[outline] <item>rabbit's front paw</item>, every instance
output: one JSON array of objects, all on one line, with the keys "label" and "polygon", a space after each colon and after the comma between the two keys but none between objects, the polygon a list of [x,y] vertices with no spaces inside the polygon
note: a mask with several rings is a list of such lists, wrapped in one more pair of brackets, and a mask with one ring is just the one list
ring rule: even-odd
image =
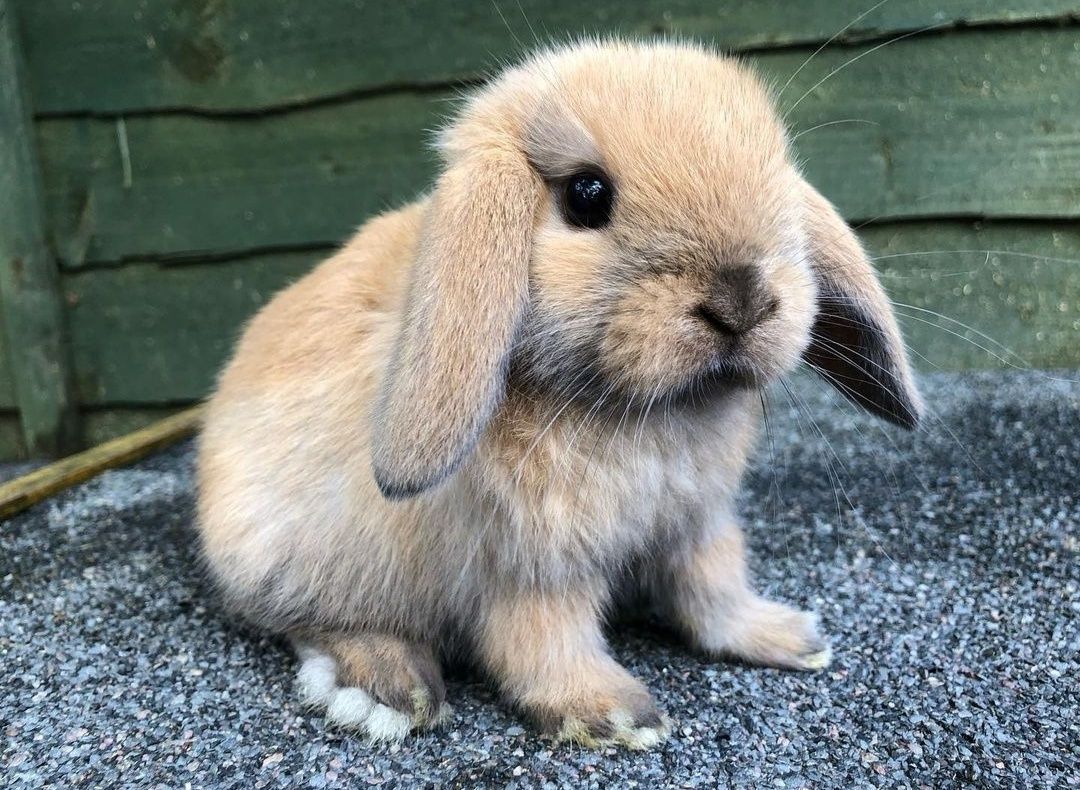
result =
[{"label": "rabbit's front paw", "polygon": [[820,670],[828,666],[831,660],[831,649],[827,640],[821,633],[818,618],[814,613],[799,610],[783,604],[755,596],[743,605],[728,613],[703,642],[703,646],[709,651],[733,656],[755,664],[795,670]]},{"label": "rabbit's front paw", "polygon": [[626,675],[620,682],[608,688],[595,688],[571,700],[534,704],[522,703],[544,730],[556,740],[577,743],[590,748],[617,745],[636,750],[648,749],[656,746],[666,739],[670,731],[670,720],[658,709],[644,685]]},{"label": "rabbit's front paw", "polygon": [[444,702],[445,690],[439,669],[429,650],[391,637],[363,635],[333,638],[316,643],[301,643],[297,645],[301,663],[296,677],[302,702],[311,707],[324,710],[328,724],[363,732],[374,741],[400,741],[413,729],[435,727],[450,716],[450,707]]}]

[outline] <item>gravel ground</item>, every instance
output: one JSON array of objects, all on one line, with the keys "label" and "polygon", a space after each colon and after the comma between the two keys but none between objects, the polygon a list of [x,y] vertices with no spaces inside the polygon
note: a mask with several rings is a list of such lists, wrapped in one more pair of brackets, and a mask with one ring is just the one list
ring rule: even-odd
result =
[{"label": "gravel ground", "polygon": [[759,584],[772,595],[817,609],[834,640],[834,664],[822,674],[796,674],[715,662],[688,653],[663,629],[640,623],[613,628],[613,650],[653,691],[677,723],[670,741],[654,752],[588,751],[542,740],[504,709],[480,678],[460,673],[448,683],[455,714],[447,728],[398,745],[374,747],[351,735],[326,730],[321,718],[298,708],[292,686],[294,661],[281,642],[240,628],[222,617],[199,567],[191,525],[191,445],[182,445],[128,469],[110,472],[0,526],[0,653],[2,661],[0,784],[9,786],[174,787],[512,786],[793,787],[929,786],[1064,787],[1080,785],[1080,387],[1031,373],[929,376],[923,388],[936,415],[914,436],[880,428],[814,385],[797,384],[821,434],[781,396],[772,397],[770,442],[747,486],[746,517]]}]

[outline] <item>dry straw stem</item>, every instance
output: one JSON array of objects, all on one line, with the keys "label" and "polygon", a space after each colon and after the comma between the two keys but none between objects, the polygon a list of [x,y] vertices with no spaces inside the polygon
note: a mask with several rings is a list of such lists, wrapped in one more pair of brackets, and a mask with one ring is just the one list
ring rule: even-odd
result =
[{"label": "dry straw stem", "polygon": [[108,469],[130,463],[156,450],[173,443],[195,432],[201,422],[202,406],[196,406],[156,422],[144,428],[109,441],[36,470],[0,486],[0,519],[5,519],[64,489],[84,481]]}]

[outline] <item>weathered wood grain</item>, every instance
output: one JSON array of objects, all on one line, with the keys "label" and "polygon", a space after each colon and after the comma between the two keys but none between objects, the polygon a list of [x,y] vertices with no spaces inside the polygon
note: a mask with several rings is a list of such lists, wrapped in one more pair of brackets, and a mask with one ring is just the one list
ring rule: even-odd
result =
[{"label": "weathered wood grain", "polygon": [[17,412],[0,412],[0,461],[25,458],[27,455],[20,422]]},{"label": "weathered wood grain", "polygon": [[[189,403],[166,405],[154,405],[139,407],[109,407],[81,411],[79,423],[81,437],[80,446],[91,447],[125,434],[144,428],[187,407]],[[28,458],[22,434],[18,413],[10,411],[0,411],[0,462]]]},{"label": "weathered wood grain", "polygon": [[75,438],[74,405],[71,400],[70,379],[58,285],[58,268],[46,244],[40,177],[33,147],[34,135],[23,83],[23,66],[15,22],[6,0],[0,0],[0,297],[6,357],[15,402],[18,407],[25,444],[30,453],[50,455],[70,448]]},{"label": "weathered wood grain", "polygon": [[[113,434],[205,395],[245,318],[283,284],[301,274],[365,218],[425,190],[435,170],[426,135],[452,108],[445,85],[473,80],[533,39],[515,0],[498,0],[505,22],[489,0],[376,2],[325,0],[271,4],[248,0],[6,0],[22,17],[45,181],[49,241],[61,259],[79,400],[87,406],[81,433],[92,440]],[[1021,364],[1049,367],[1080,366],[1080,68],[1080,1],[1072,0],[891,0],[842,35],[845,46],[823,51],[792,81],[781,102],[788,108],[815,87],[790,115],[794,131],[809,130],[796,143],[810,177],[854,221],[877,220],[862,235],[881,259],[883,278],[897,303],[918,365],[950,368]],[[820,43],[874,4],[874,0],[691,0],[572,3],[567,0],[521,0],[523,11],[542,38],[550,31],[684,32],[744,52],[780,86]],[[14,350],[0,336],[0,458],[23,452],[6,352]],[[889,38],[933,25],[987,29],[919,35],[876,49]],[[981,227],[958,217],[997,217]]]},{"label": "weathered wood grain", "polygon": [[[144,428],[188,407],[190,402],[175,404],[124,407],[110,407],[82,410],[79,423],[82,447],[92,447],[128,433]],[[0,461],[28,458],[17,412],[0,411]]]},{"label": "weathered wood grain", "polygon": [[879,269],[883,283],[894,302],[915,364],[923,368],[957,369],[999,367],[1080,368],[1080,224],[990,223],[972,225],[958,222],[930,224],[919,223],[866,227],[861,234]]},{"label": "weathered wood grain", "polygon": [[[566,33],[686,34],[732,49],[816,44],[831,37],[874,5],[873,0],[603,0],[587,3],[566,0],[426,0],[362,3],[339,0],[269,3],[258,0],[180,0],[148,3],[142,0],[19,0],[38,111],[116,113],[178,107],[210,110],[255,109],[402,84],[425,84],[475,78],[496,62],[518,56],[524,44]],[[842,38],[847,41],[881,37],[934,25],[968,25],[1055,19],[1080,14],[1080,3],[1070,0],[905,0],[885,3],[854,24]]]},{"label": "weathered wood grain", "polygon": [[92,447],[122,435],[145,428],[185,409],[190,404],[173,404],[171,405],[156,405],[137,407],[112,407],[84,410],[81,416],[82,440],[83,446]]},{"label": "weathered wood grain", "polygon": [[[968,332],[959,325],[920,311],[929,309],[971,326],[1013,350],[1028,364],[1038,367],[1080,366],[1080,225],[1065,223],[991,223],[981,227],[968,222],[902,223],[865,229],[863,235],[874,255],[890,255],[879,262],[885,284],[896,301],[919,309],[904,308],[909,343],[925,360],[915,359],[920,364],[948,368],[993,367],[1005,353],[972,333],[971,339],[991,349],[993,355],[954,335]],[[99,406],[186,402],[204,396],[228,353],[243,321],[283,285],[311,267],[318,253],[253,258],[210,265],[164,267],[148,263],[93,270],[66,275],[65,288],[74,304],[70,316],[80,396],[84,403]]]},{"label": "weathered wood grain", "polygon": [[2,305],[0,305],[0,410],[12,409],[16,406],[14,391],[14,382],[9,360],[10,352],[3,332]]},{"label": "weathered wood grain", "polygon": [[0,485],[0,519],[5,519],[43,500],[64,489],[84,481],[108,469],[125,465],[191,434],[197,429],[201,418],[201,407],[194,407],[166,418],[138,431],[117,438],[38,469],[26,475]]},{"label": "weathered wood grain", "polygon": [[64,289],[69,307],[68,315],[79,400],[85,405],[187,402],[205,396],[217,370],[233,345],[243,322],[283,286],[305,273],[324,253],[299,253],[256,257],[205,265],[164,267],[153,264],[139,264],[87,272],[65,277]]},{"label": "weathered wood grain", "polygon": [[[425,147],[427,133],[451,107],[437,97],[406,92],[268,117],[229,120],[176,116],[129,118],[121,128],[113,119],[58,119],[38,124],[54,239],[67,267],[151,256],[192,255],[335,243],[367,216],[421,192],[431,180],[434,162]],[[911,39],[868,54],[818,87],[790,114],[793,130],[808,130],[796,140],[809,177],[852,219],[955,216],[1074,217],[1080,210],[1080,27]],[[781,102],[790,107],[822,78],[868,49],[825,51],[787,89]],[[763,72],[782,84],[808,54],[800,50],[756,57]]]},{"label": "weathered wood grain", "polygon": [[[188,407],[189,403],[127,407],[110,407],[85,410],[80,413],[79,423],[82,447],[92,447],[128,433],[145,428]],[[0,411],[0,462],[28,458],[17,412]]]},{"label": "weathered wood grain", "polygon": [[425,130],[435,126],[449,105],[423,96],[401,95],[306,111],[298,114],[243,122],[172,117],[132,118],[124,124],[131,178],[126,186],[117,122],[92,120],[47,121],[38,125],[56,247],[67,266],[86,261],[111,261],[148,255],[199,255],[256,248],[336,243],[367,217],[418,193],[428,182],[434,167]]}]

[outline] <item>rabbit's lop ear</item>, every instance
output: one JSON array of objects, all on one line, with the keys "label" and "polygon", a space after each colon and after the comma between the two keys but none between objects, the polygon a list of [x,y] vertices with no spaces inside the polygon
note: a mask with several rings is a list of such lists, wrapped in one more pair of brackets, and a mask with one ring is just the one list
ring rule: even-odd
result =
[{"label": "rabbit's lop ear", "polygon": [[418,494],[453,472],[473,446],[503,397],[509,353],[527,301],[529,263],[534,223],[541,195],[541,182],[521,154],[502,146],[488,152],[462,151],[438,180],[424,221],[396,346],[383,380],[373,428],[373,469],[377,484],[387,498],[404,498]]},{"label": "rabbit's lop ear", "polygon": [[889,301],[855,235],[828,201],[808,185],[804,185],[806,230],[810,249],[811,263],[818,285],[818,313],[805,359],[827,380],[850,400],[875,415],[907,428],[914,428],[921,414],[922,404],[914,383],[899,329]]}]

